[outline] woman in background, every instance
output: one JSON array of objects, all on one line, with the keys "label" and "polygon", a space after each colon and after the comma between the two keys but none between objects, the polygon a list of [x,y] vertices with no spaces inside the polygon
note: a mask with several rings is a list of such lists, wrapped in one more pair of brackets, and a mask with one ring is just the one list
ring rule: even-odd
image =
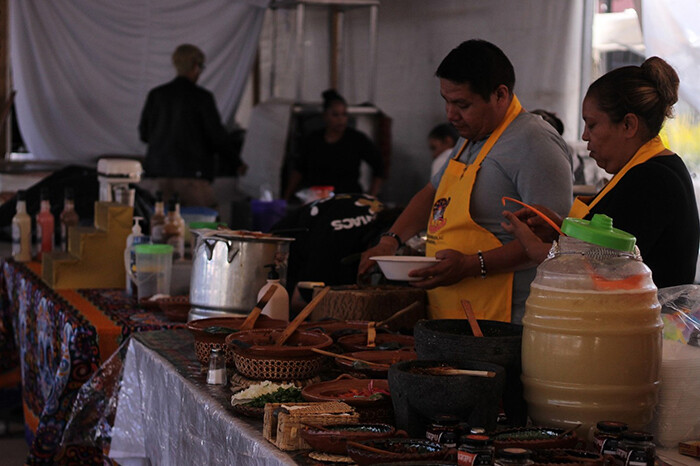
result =
[{"label": "woman in background", "polygon": [[[665,119],[672,116],[672,107],[678,100],[679,79],[674,69],[661,58],[651,57],[640,66],[627,66],[611,71],[594,82],[588,90],[581,109],[585,126],[582,139],[587,142],[590,155],[600,167],[614,177],[597,195],[587,198],[577,197],[568,217],[590,219],[595,214],[605,214],[613,219],[613,226],[635,236],[644,262],[650,267],[655,284],[660,288],[690,283],[694,281],[700,235],[698,211],[691,177],[682,159],[665,147],[658,136]],[[541,240],[552,241],[552,236],[542,232],[540,228],[544,222],[526,208],[513,213],[502,213],[510,223],[502,226],[520,239],[531,259],[543,261],[549,246]],[[548,209],[547,215],[561,223],[562,219]]]},{"label": "woman in background", "polygon": [[294,162],[285,191],[285,199],[290,199],[298,189],[313,186],[334,186],[334,193],[362,193],[363,191],[358,180],[360,175],[360,166],[363,159],[372,169],[373,175],[369,193],[374,196],[378,193],[385,175],[383,163],[377,148],[364,134],[348,126],[348,113],[346,100],[332,88],[323,92],[323,114],[325,128],[312,133],[302,141],[298,156]]}]

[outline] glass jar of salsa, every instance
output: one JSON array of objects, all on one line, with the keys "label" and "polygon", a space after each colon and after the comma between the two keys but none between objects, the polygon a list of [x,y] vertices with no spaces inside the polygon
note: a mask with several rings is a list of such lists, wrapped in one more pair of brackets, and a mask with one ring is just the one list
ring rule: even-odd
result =
[{"label": "glass jar of salsa", "polygon": [[462,436],[460,440],[460,446],[458,450],[458,466],[488,466],[493,465],[494,461],[495,451],[491,439],[485,435],[477,435],[472,434]]},{"label": "glass jar of salsa", "polygon": [[498,466],[526,466],[533,465],[534,461],[531,459],[532,453],[530,450],[519,448],[504,448],[497,452],[494,464]]},{"label": "glass jar of salsa", "polygon": [[622,436],[622,434],[628,427],[626,423],[614,421],[601,421],[597,423],[593,436],[593,440],[592,451],[603,456],[606,465],[610,465],[614,463],[617,452],[618,443]]},{"label": "glass jar of salsa", "polygon": [[434,418],[433,417],[431,425],[426,429],[426,438],[431,441],[438,443],[448,448],[456,448],[459,437],[459,418],[449,415],[441,415]]},{"label": "glass jar of salsa", "polygon": [[624,466],[654,466],[655,462],[655,445],[653,442],[653,435],[647,432],[639,431],[627,431],[622,433],[622,437],[618,443],[617,452],[617,461]]}]

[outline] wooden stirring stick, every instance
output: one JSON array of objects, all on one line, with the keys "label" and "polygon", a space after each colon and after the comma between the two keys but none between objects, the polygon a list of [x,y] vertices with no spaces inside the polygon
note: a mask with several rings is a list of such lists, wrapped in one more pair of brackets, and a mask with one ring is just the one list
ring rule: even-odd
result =
[{"label": "wooden stirring stick", "polygon": [[462,306],[467,318],[473,334],[476,337],[483,337],[483,334],[480,328],[470,303],[468,300],[461,300]]},{"label": "wooden stirring stick", "polygon": [[334,353],[317,348],[311,348],[312,351],[323,355],[347,360],[355,362],[359,362],[365,364],[369,366],[376,366],[382,368],[387,368],[390,366],[387,364],[376,363],[341,354]]},{"label": "wooden stirring stick", "polygon": [[282,346],[286,341],[306,318],[310,315],[313,310],[330,290],[330,286],[325,286],[297,316],[287,327],[278,338],[274,345],[275,346]]},{"label": "wooden stirring stick", "polygon": [[423,304],[419,301],[416,301],[408,306],[398,311],[388,318],[376,323],[375,328],[379,328],[385,325],[399,317],[407,313],[416,309]]},{"label": "wooden stirring stick", "polygon": [[384,450],[367,445],[349,440],[347,440],[346,444],[357,448],[362,449],[375,453],[383,455],[392,456],[398,456],[402,454],[392,451]]},{"label": "wooden stirring stick", "polygon": [[427,372],[432,375],[465,375],[481,377],[487,377],[491,378],[496,376],[496,372],[492,371],[480,370],[474,370],[453,368],[445,367],[434,367],[423,369]]},{"label": "wooden stirring stick", "polygon": [[246,330],[253,329],[256,321],[262,312],[263,309],[272,297],[276,291],[279,286],[273,283],[255,306],[251,312],[247,317],[243,323],[239,328],[239,330]]}]

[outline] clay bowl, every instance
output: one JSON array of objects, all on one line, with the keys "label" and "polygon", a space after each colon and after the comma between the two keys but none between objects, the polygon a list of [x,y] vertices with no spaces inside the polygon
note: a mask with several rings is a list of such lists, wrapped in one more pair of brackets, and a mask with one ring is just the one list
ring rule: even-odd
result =
[{"label": "clay bowl", "polygon": [[583,466],[603,466],[604,462],[602,455],[584,450],[572,449],[546,449],[534,451],[533,460],[538,464],[576,465]]},{"label": "clay bowl", "polygon": [[187,318],[191,307],[189,300],[189,296],[171,296],[173,297],[162,298],[157,300],[160,310],[171,320],[177,322],[187,322]]},{"label": "clay bowl", "polygon": [[531,450],[554,449],[574,449],[580,441],[574,431],[560,437],[567,430],[559,428],[537,427],[527,427],[504,430],[491,435],[494,447],[498,450],[505,448],[522,448]]},{"label": "clay bowl", "polygon": [[295,331],[281,347],[273,344],[285,329],[257,329],[243,331],[226,336],[226,344],[233,353],[233,360],[238,372],[245,377],[258,380],[292,381],[315,377],[322,369],[325,356],[313,352],[312,348],[324,349],[332,345],[333,341],[330,337],[322,333],[314,331]]},{"label": "clay bowl", "polygon": [[310,426],[303,428],[300,432],[301,436],[314,450],[342,455],[347,455],[347,451],[346,444],[347,440],[359,442],[360,441],[394,437],[396,434],[396,429],[392,426],[388,424],[344,424],[340,425],[332,425],[321,428]]},{"label": "clay bowl", "polygon": [[391,463],[413,461],[444,460],[450,453],[448,449],[438,443],[433,442],[423,439],[388,438],[390,439],[384,439],[364,441],[358,443],[391,453],[384,454],[363,449],[350,443],[347,444],[347,453],[357,464],[362,465],[381,463]]},{"label": "clay bowl", "polygon": [[[208,365],[211,349],[215,347],[224,348],[227,364],[233,365],[233,354],[232,349],[225,344],[225,339],[231,333],[226,331],[226,328],[236,332],[245,320],[243,317],[215,317],[190,321],[187,325],[188,330],[194,335],[195,341],[195,353],[200,363],[204,366]],[[255,324],[255,328],[282,328],[288,324],[282,320],[272,319],[262,314],[257,320]]]},{"label": "clay bowl", "polygon": [[342,401],[355,408],[359,415],[361,422],[374,423],[393,422],[393,410],[390,396],[379,396],[375,398],[365,397],[341,397],[352,390],[369,389],[370,383],[374,388],[389,391],[388,381],[384,379],[358,379],[346,374],[343,374],[334,380],[308,385],[302,389],[302,397],[307,401],[315,402],[322,401]]},{"label": "clay bowl", "polygon": [[[394,334],[377,334],[375,340],[376,346],[374,350],[396,350],[404,348],[412,349],[414,346],[414,338],[410,336]],[[367,347],[367,334],[346,335],[338,339],[338,344],[342,347],[345,352],[352,352],[372,350],[372,348]]]},{"label": "clay bowl", "polygon": [[325,320],[321,321],[305,322],[299,326],[300,329],[309,330],[318,330],[332,337],[335,342],[341,337],[351,334],[366,334],[369,322],[367,321],[355,321],[333,320]]},{"label": "clay bowl", "polygon": [[340,369],[348,372],[359,373],[371,378],[386,379],[388,375],[388,370],[391,365],[404,360],[413,360],[417,359],[417,354],[412,349],[404,349],[402,350],[385,350],[363,351],[348,353],[345,355],[352,357],[379,364],[385,364],[386,368],[381,368],[374,366],[358,364],[356,362],[340,358],[335,358],[335,362]]}]

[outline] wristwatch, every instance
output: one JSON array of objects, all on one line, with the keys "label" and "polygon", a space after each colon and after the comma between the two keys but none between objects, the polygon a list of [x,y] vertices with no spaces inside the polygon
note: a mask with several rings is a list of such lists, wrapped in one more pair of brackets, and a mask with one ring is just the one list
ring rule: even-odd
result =
[{"label": "wristwatch", "polygon": [[390,237],[396,240],[399,248],[403,246],[404,244],[399,236],[395,233],[388,231],[386,232],[381,234],[381,237]]}]

